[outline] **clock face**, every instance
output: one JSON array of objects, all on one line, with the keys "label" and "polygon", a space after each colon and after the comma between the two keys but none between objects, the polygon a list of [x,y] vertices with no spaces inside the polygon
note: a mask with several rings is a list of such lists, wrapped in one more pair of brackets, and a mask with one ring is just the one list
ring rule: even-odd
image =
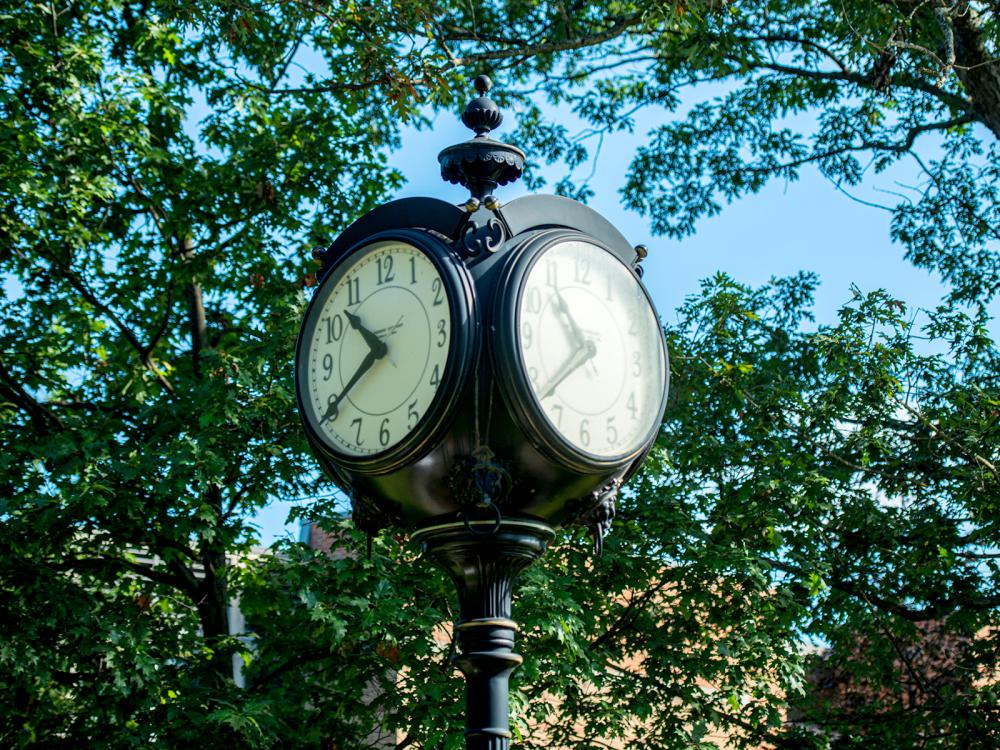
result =
[{"label": "clock face", "polygon": [[665,346],[659,322],[642,286],[629,268],[610,252],[587,241],[571,239],[552,244],[540,252],[524,276],[516,309],[517,349],[533,396],[549,424],[574,450],[607,462],[642,449],[661,419],[667,374]]},{"label": "clock face", "polygon": [[425,251],[407,242],[392,239],[375,242],[356,251],[332,270],[311,305],[301,335],[297,362],[299,395],[307,421],[324,443],[338,454],[359,458],[387,452],[413,433],[430,408],[445,374],[452,336],[452,310],[444,277]]}]

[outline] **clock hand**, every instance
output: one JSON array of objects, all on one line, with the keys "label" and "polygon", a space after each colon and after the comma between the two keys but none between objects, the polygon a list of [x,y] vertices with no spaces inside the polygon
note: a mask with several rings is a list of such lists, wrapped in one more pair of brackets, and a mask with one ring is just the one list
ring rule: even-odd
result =
[{"label": "clock hand", "polygon": [[539,400],[543,399],[554,393],[556,387],[581,366],[590,360],[596,355],[597,349],[593,341],[584,340],[549,379],[544,388],[539,389]]},{"label": "clock hand", "polygon": [[375,361],[386,356],[388,349],[387,345],[373,333],[362,325],[359,317],[345,309],[345,315],[348,319],[351,326],[359,331],[369,347],[369,352],[364,358],[355,372],[344,386],[340,394],[329,398],[327,410],[320,422],[321,425],[329,419],[336,419],[339,413],[339,405],[359,379],[374,365]]},{"label": "clock hand", "polygon": [[372,332],[362,324],[360,318],[345,308],[344,312],[351,326],[359,332],[372,351],[377,351],[384,350],[386,346],[376,334]]},{"label": "clock hand", "polygon": [[340,394],[336,396],[331,395],[328,401],[327,411],[320,421],[321,425],[329,419],[335,420],[339,413],[339,405],[353,387],[370,368],[374,365],[375,361],[385,356],[387,349],[384,343],[378,342],[383,345],[380,351],[372,350],[366,355],[355,372],[344,386]]},{"label": "clock hand", "polygon": [[564,299],[557,288],[555,291],[556,307],[561,314],[557,316],[562,322],[563,327],[571,337],[577,347],[584,346],[588,341],[572,316]]}]

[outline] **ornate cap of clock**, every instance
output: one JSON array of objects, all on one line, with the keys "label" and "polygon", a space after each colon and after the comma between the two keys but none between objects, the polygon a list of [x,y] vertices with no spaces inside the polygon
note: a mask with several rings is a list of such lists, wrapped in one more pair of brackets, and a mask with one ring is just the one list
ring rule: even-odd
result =
[{"label": "ornate cap of clock", "polygon": [[522,659],[512,651],[517,626],[510,616],[513,578],[543,553],[559,527],[576,523],[591,528],[597,555],[610,527],[618,489],[637,469],[656,438],[669,388],[667,351],[656,311],[640,277],[644,247],[633,247],[605,218],[577,201],[550,195],[531,195],[502,205],[492,191],[519,178],[526,158],[520,149],[488,137],[503,119],[497,106],[487,95],[491,80],[481,75],[473,82],[478,93],[461,118],[476,136],[440,152],[441,177],[469,189],[471,196],[460,206],[433,198],[408,198],[390,202],[363,215],[317,255],[323,265],[302,325],[296,352],[296,391],[305,430],[322,467],[351,497],[356,525],[371,536],[388,527],[403,529],[455,580],[460,600],[456,665],[467,677],[467,749],[496,750],[509,748],[508,677]]}]

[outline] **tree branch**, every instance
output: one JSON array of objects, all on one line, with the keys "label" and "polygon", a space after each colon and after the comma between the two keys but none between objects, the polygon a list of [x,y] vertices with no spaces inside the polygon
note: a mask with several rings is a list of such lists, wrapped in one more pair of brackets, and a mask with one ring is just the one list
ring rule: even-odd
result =
[{"label": "tree branch", "polygon": [[65,557],[57,562],[36,563],[57,571],[85,570],[89,569],[102,568],[108,565],[120,567],[153,582],[168,586],[192,596],[192,591],[184,577],[164,571],[155,569],[150,566],[130,561],[118,556],[110,554],[102,554],[95,557]]},{"label": "tree branch", "polygon": [[[186,287],[189,311],[189,322],[191,334],[192,350],[192,370],[196,378],[201,378],[201,353],[206,347],[206,321],[204,301],[200,283],[193,277]],[[190,264],[194,257],[194,244],[192,238],[187,238],[182,241],[181,259],[186,263]]]},{"label": "tree branch", "polygon": [[[850,71],[828,71],[814,70],[772,62],[741,62],[751,69],[765,69],[793,76],[816,80],[837,81],[852,83],[863,88],[872,89],[872,82],[868,75]],[[977,120],[982,118],[974,110],[972,101],[961,97],[907,73],[898,73],[893,76],[893,84],[928,93],[949,106],[960,111],[975,114]]]},{"label": "tree branch", "polygon": [[165,305],[165,311],[160,324],[151,336],[149,342],[144,348],[144,356],[150,356],[157,345],[167,331],[172,315],[174,284],[173,277],[168,282]]},{"label": "tree branch", "polygon": [[148,566],[126,560],[110,555],[103,555],[102,559],[119,565],[143,577],[155,582],[163,584],[182,591],[190,595],[191,593],[188,583],[181,576],[160,571]]},{"label": "tree branch", "polygon": [[988,470],[996,479],[1000,480],[1000,472],[995,464],[973,450],[969,449],[956,439],[943,432],[940,427],[929,420],[920,412],[904,401],[894,399],[897,404],[908,412],[921,424],[932,431],[934,435],[966,456],[982,467]]},{"label": "tree branch", "polygon": [[[301,652],[278,665],[254,680],[247,690],[251,693],[256,692],[262,689],[265,685],[286,672],[296,667],[306,664],[310,664],[334,657],[328,648],[318,648],[310,651]],[[339,660],[341,655],[336,655]]]},{"label": "tree branch", "polygon": [[588,643],[588,650],[595,650],[628,628],[645,607],[653,598],[658,593],[673,581],[663,580],[629,603],[622,615],[602,634]]},{"label": "tree branch", "polygon": [[111,320],[138,355],[140,361],[147,370],[154,374],[161,385],[167,392],[173,395],[173,387],[156,365],[147,348],[142,345],[133,331],[115,313],[110,307],[99,300],[94,292],[86,286],[80,278],[67,267],[53,262],[51,268],[68,281],[73,288],[98,312]]},{"label": "tree branch", "polygon": [[28,392],[12,375],[0,359],[0,395],[27,413],[35,427],[35,431],[41,435],[47,435],[51,433],[53,427],[60,428],[64,426],[60,418],[45,405],[33,398]]},{"label": "tree branch", "polygon": [[[256,82],[245,81],[246,85],[259,90],[269,95],[278,96],[307,93],[362,92],[376,87],[385,85],[390,82],[391,78],[389,74],[385,74],[376,78],[361,82],[355,83],[348,82],[328,81],[316,86],[292,87],[277,89],[270,89]],[[422,83],[422,79],[416,79],[414,83]]]},{"label": "tree branch", "polygon": [[466,66],[471,64],[505,59],[515,57],[519,58],[530,57],[557,52],[570,51],[601,44],[620,35],[626,30],[639,24],[642,20],[640,14],[621,18],[605,30],[591,35],[555,42],[531,44],[516,47],[471,54],[463,57],[457,57],[445,67]]},{"label": "tree branch", "polygon": [[[992,609],[1000,604],[1000,593],[987,597],[956,596],[941,600],[921,609],[915,609],[868,592],[858,582],[831,578],[825,580],[830,587],[857,598],[883,611],[891,613],[911,622],[921,622],[946,616],[961,608],[979,610]],[[783,572],[803,578],[809,574],[803,568],[763,555],[757,558]]]},{"label": "tree branch", "polygon": [[885,151],[901,154],[910,152],[917,138],[924,133],[947,129],[972,122],[977,119],[974,114],[967,114],[952,119],[915,126],[909,129],[902,142],[894,143],[883,141],[863,141],[859,143],[850,144],[818,153],[813,153],[801,158],[766,167],[747,166],[746,171],[757,173],[771,173],[794,168],[847,153],[870,151]]}]

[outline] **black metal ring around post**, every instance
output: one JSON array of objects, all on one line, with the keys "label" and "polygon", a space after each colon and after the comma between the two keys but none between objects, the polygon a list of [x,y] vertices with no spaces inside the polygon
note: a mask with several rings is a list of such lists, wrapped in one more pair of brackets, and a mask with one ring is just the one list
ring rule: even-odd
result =
[{"label": "black metal ring around post", "polygon": [[[414,533],[413,538],[422,544],[426,556],[447,571],[456,585],[460,603],[460,620],[455,627],[459,650],[453,662],[466,678],[466,750],[508,750],[510,745],[509,714],[509,676],[523,659],[512,651],[517,625],[511,618],[513,583],[518,574],[543,554],[554,535],[554,530],[546,524],[533,520],[505,519],[499,525],[495,533],[487,537],[470,531],[463,520],[423,528]],[[488,520],[467,522],[493,527],[494,521]]]}]

